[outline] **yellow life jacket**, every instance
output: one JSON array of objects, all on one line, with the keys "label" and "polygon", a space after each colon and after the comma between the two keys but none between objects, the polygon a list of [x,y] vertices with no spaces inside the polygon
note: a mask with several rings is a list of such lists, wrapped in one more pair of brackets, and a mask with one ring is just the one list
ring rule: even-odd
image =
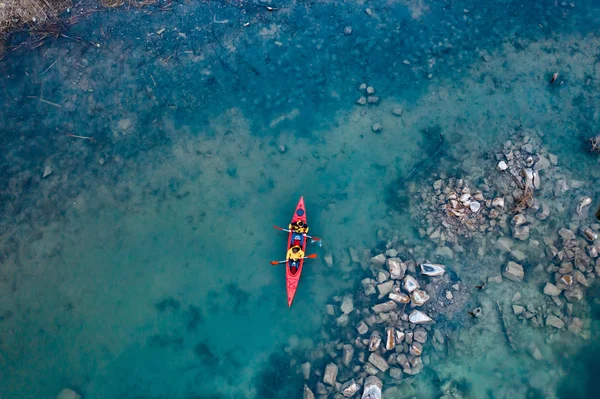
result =
[{"label": "yellow life jacket", "polygon": [[[297,261],[302,258],[304,257],[304,251],[298,246],[294,246],[288,250],[286,257],[286,260],[292,260]],[[298,251],[294,253],[293,250],[294,248],[298,248]]]}]

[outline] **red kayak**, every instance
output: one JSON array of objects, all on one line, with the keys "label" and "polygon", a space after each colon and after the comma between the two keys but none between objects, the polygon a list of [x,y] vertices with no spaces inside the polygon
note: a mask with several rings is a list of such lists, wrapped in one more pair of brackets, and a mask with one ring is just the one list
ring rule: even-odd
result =
[{"label": "red kayak", "polygon": [[[298,267],[293,267],[291,261],[286,261],[286,284],[288,307],[290,307],[294,299],[303,268],[304,259],[300,259],[297,263]],[[295,245],[300,245],[303,251],[306,251],[307,237],[301,235],[290,231],[288,238],[288,244],[287,248],[288,250]],[[307,224],[306,212],[303,197],[300,197],[299,201],[295,210],[291,223],[302,220],[304,224]],[[301,237],[301,241],[299,244],[296,238]]]}]

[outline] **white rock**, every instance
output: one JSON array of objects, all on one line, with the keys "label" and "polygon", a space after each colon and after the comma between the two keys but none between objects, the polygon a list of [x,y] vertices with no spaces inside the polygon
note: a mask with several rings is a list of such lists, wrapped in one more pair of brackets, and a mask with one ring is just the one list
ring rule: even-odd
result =
[{"label": "white rock", "polygon": [[79,399],[82,397],[81,396],[71,389],[67,388],[66,388],[62,390],[61,390],[57,396],[56,399]]},{"label": "white rock", "polygon": [[404,277],[403,284],[403,288],[406,292],[411,293],[415,290],[419,288],[419,284],[417,280],[413,277],[409,275],[408,275]]},{"label": "white rock", "polygon": [[421,273],[424,275],[432,277],[436,276],[440,276],[444,274],[445,272],[445,266],[440,264],[430,264],[426,263],[424,264],[420,264]]},{"label": "white rock", "polygon": [[411,323],[416,324],[428,324],[433,323],[433,319],[429,317],[429,316],[422,312],[417,310],[413,310],[410,314],[408,318]]},{"label": "white rock", "polygon": [[372,125],[372,128],[371,126],[373,132],[380,132],[382,129],[382,125],[380,123],[376,123]]},{"label": "white rock", "polygon": [[425,291],[417,289],[412,292],[410,296],[411,296],[411,300],[412,306],[421,306],[427,302],[430,298],[428,294]]},{"label": "white rock", "polygon": [[343,298],[342,306],[341,304],[341,309],[342,313],[346,314],[346,315],[351,313],[354,309],[352,296],[348,295]]},{"label": "white rock", "polygon": [[352,34],[352,30],[353,31],[351,26],[346,26],[344,29],[344,34],[347,36]]},{"label": "white rock", "polygon": [[43,178],[44,178],[50,175],[53,171],[50,165],[46,165],[43,172]]},{"label": "white rock", "polygon": [[505,277],[510,280],[515,281],[522,281],[524,277],[524,272],[523,267],[519,264],[512,261],[509,261],[504,270],[502,274]]},{"label": "white rock", "polygon": [[471,195],[467,193],[463,194],[462,194],[459,200],[464,204],[470,201]]},{"label": "white rock", "polygon": [[503,171],[507,169],[508,169],[508,165],[504,161],[500,161],[497,166],[496,169],[499,171]]},{"label": "white rock", "polygon": [[375,93],[375,89],[371,86],[368,86],[366,89],[367,94],[371,95]]},{"label": "white rock", "polygon": [[475,213],[479,211],[481,207],[481,204],[477,201],[472,201],[471,203],[470,201],[469,207],[472,212]]},{"label": "white rock", "polygon": [[586,208],[592,203],[592,199],[589,197],[583,197],[580,201],[577,207],[577,211],[578,215],[581,215]]},{"label": "white rock", "polygon": [[337,365],[333,363],[329,363],[326,367],[324,375],[323,380],[324,383],[332,386],[335,385],[336,380],[338,372],[338,367]]}]

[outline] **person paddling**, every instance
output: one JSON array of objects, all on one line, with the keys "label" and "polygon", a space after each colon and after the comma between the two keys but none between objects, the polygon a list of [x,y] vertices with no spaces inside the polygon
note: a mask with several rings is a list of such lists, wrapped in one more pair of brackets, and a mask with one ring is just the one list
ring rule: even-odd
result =
[{"label": "person paddling", "polygon": [[289,249],[286,256],[286,260],[291,260],[291,266],[295,268],[299,267],[298,266],[298,261],[303,258],[305,254],[301,247],[297,245],[296,245]]},{"label": "person paddling", "polygon": [[303,222],[302,220],[299,220],[293,223],[290,223],[288,228],[291,230],[295,233],[306,234],[308,233],[309,229],[308,225]]}]

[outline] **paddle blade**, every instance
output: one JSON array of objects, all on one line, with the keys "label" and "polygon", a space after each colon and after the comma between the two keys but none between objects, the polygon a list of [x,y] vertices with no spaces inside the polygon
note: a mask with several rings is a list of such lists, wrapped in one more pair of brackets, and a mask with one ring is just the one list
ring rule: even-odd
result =
[{"label": "paddle blade", "polygon": [[286,229],[279,227],[275,225],[273,227],[278,230],[285,231],[286,231]]},{"label": "paddle blade", "polygon": [[270,264],[273,265],[277,265],[281,262],[275,261],[271,261]]},{"label": "paddle blade", "polygon": [[317,254],[311,254],[305,257],[308,259],[313,259],[317,258]]}]

